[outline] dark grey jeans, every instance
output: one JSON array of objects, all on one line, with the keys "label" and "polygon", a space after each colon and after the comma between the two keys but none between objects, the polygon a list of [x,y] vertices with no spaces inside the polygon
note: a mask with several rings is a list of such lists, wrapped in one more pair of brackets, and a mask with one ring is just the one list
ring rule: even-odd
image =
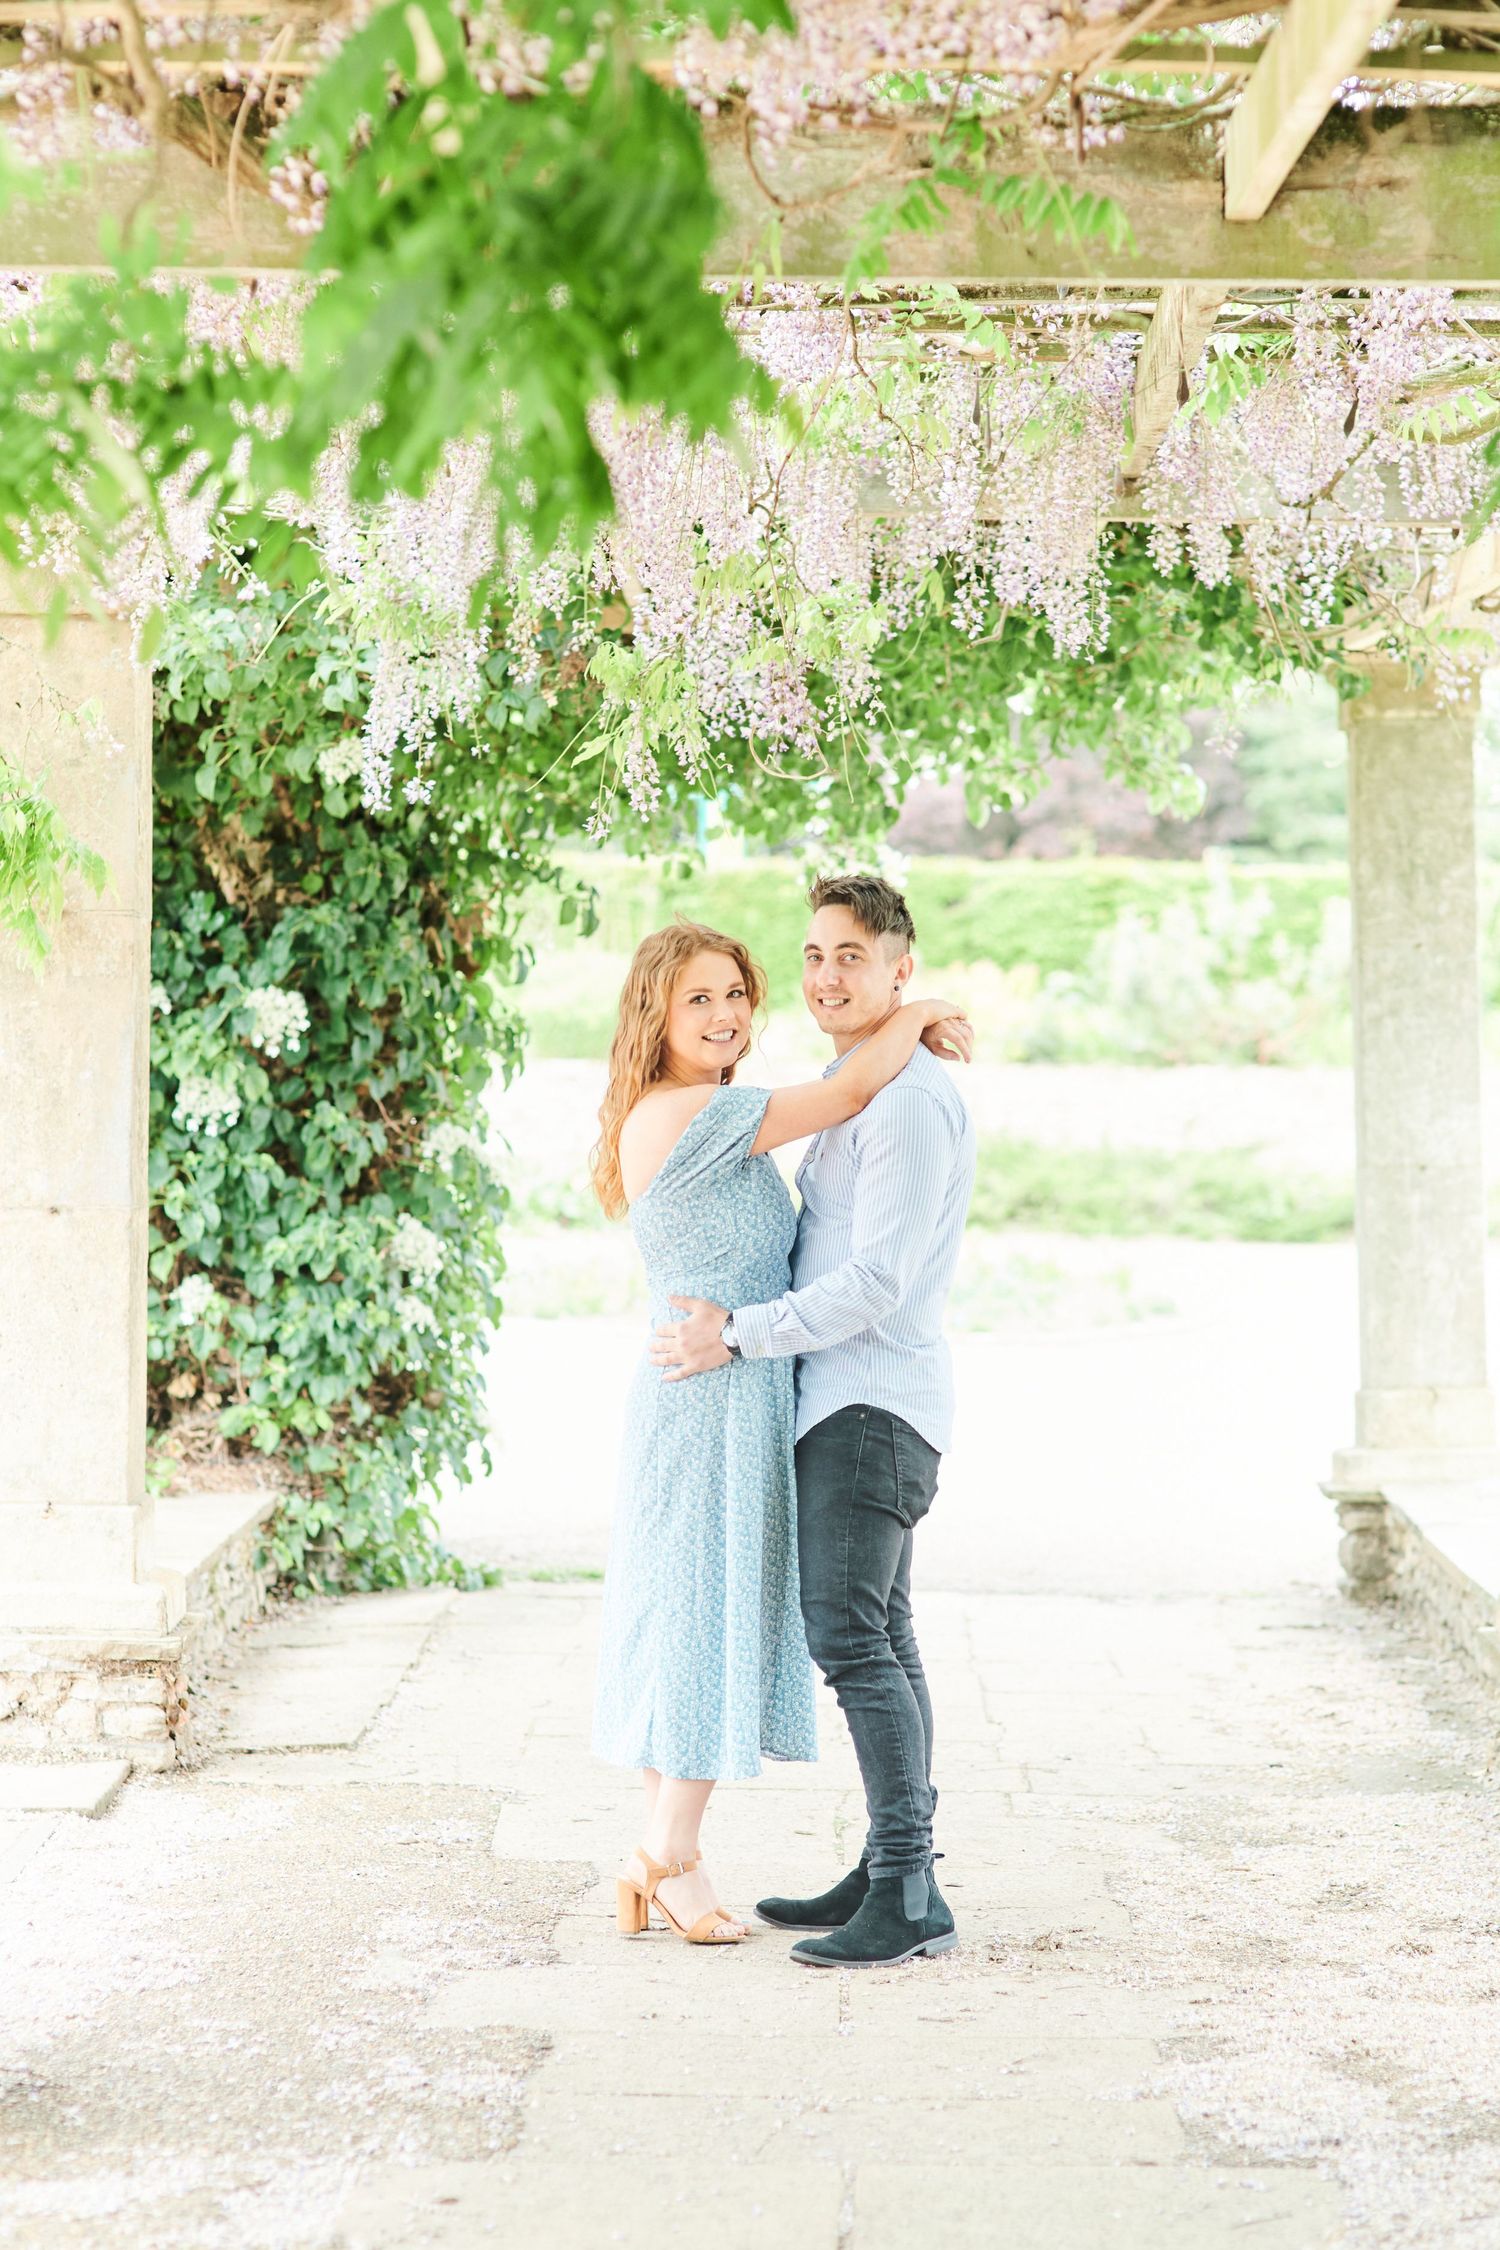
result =
[{"label": "dark grey jeans", "polygon": [[941,1457],[908,1423],[882,1408],[852,1404],[815,1425],[796,1445],[801,1595],[810,1653],[835,1692],[849,1726],[865,1787],[869,1826],[867,1847],[872,1877],[913,1874],[929,1866],[932,1856],[932,1708],[913,1628],[910,1582],[913,1529],[932,1505]]}]

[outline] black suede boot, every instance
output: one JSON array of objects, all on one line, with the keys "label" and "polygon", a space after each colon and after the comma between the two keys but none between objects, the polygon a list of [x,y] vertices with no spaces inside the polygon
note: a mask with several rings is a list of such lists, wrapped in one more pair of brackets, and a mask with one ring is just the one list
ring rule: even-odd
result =
[{"label": "black suede boot", "polygon": [[757,1918],[773,1927],[790,1931],[826,1932],[842,1928],[864,1903],[869,1891],[868,1857],[863,1854],[858,1866],[825,1893],[809,1898],[768,1897],[758,1902],[755,1908]]},{"label": "black suede boot", "polygon": [[847,1925],[823,1938],[806,1938],[791,1949],[791,1959],[810,1965],[840,1967],[887,1965],[956,1948],[958,1942],[953,1918],[928,1869],[920,1874],[871,1879],[867,1898]]}]

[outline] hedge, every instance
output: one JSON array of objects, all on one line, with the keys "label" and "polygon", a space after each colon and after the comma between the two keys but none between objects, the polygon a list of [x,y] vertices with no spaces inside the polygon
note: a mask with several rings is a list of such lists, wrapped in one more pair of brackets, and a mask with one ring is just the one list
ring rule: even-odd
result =
[{"label": "hedge", "polygon": [[[1032,962],[1042,971],[1082,972],[1095,937],[1131,908],[1154,924],[1172,902],[1206,896],[1211,875],[1204,863],[1113,858],[998,862],[935,857],[913,861],[905,880],[924,969],[986,961],[1005,969]],[[742,937],[769,973],[772,1006],[795,1004],[806,913],[803,882],[792,862],[768,858],[700,872],[686,878],[600,854],[572,859],[571,870],[595,883],[601,917],[594,946],[613,955],[627,955],[643,935],[681,911]],[[1343,865],[1233,864],[1230,879],[1243,889],[1264,888],[1274,908],[1261,935],[1257,973],[1270,973],[1277,934],[1303,949],[1317,942],[1326,901],[1348,890]]]}]

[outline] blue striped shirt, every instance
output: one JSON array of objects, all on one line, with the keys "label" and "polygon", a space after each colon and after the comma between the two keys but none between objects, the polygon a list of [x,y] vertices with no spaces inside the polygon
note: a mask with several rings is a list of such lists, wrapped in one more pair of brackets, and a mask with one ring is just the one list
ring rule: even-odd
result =
[{"label": "blue striped shirt", "polygon": [[735,1338],[746,1359],[797,1354],[797,1437],[848,1404],[873,1405],[899,1416],[940,1452],[950,1441],[953,1410],[952,1361],[941,1329],[945,1302],[957,1258],[974,1178],[975,1138],[971,1119],[948,1066],[920,1046],[909,1064],[858,1116],[815,1137],[796,1175],[802,1202],[788,1292],[772,1302],[733,1309]]}]

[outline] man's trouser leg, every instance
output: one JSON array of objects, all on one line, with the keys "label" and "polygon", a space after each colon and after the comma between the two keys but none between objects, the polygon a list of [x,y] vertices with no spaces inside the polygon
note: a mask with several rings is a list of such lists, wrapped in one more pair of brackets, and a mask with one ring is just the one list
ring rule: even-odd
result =
[{"label": "man's trouser leg", "polygon": [[869,1822],[869,1863],[871,1878],[914,1874],[930,1866],[932,1853],[931,1706],[911,1625],[909,1582],[912,1529],[931,1506],[941,1456],[904,1421],[883,1409],[855,1404],[829,1417],[807,1433],[796,1447],[802,1601],[811,1655],[835,1692],[850,1729],[865,1789]]}]

